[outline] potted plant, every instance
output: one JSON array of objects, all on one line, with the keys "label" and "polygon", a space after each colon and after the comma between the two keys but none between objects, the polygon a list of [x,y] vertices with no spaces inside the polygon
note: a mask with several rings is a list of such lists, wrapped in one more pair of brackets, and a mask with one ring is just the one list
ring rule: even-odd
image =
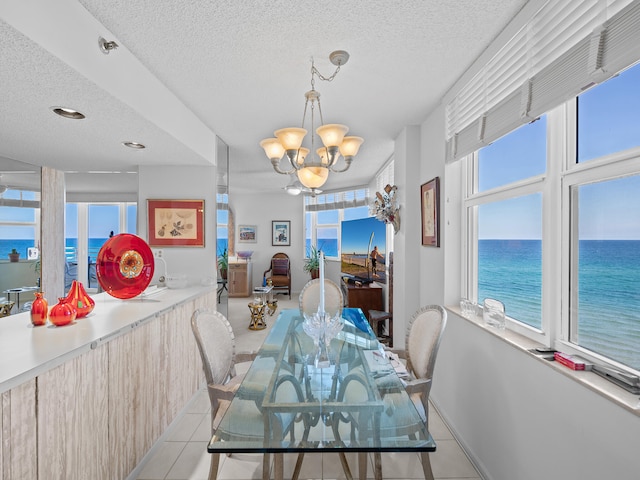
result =
[{"label": "potted plant", "polygon": [[14,248],[13,248],[11,252],[11,253],[8,254],[10,262],[18,262],[19,260],[20,255],[18,251]]},{"label": "potted plant", "polygon": [[[303,270],[310,273],[312,279],[316,279],[319,275],[320,257],[320,251],[314,246],[312,246],[309,253],[304,261]],[[326,264],[326,258],[325,261]]]},{"label": "potted plant", "polygon": [[226,247],[223,252],[218,258],[218,267],[220,270],[220,274],[222,279],[227,279],[228,265],[228,253]]}]

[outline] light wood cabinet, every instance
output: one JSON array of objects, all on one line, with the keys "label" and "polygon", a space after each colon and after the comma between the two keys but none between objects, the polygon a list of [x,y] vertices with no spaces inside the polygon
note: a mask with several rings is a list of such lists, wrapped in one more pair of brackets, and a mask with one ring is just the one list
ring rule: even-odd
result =
[{"label": "light wood cabinet", "polygon": [[228,270],[228,285],[229,297],[248,297],[252,291],[252,264],[249,262],[235,262],[233,263],[229,263]]},{"label": "light wood cabinet", "polygon": [[[163,295],[181,299],[159,307],[162,303],[145,302],[113,303],[110,297],[96,298],[97,310],[110,310],[114,313],[94,313],[92,317],[78,321],[76,325],[59,329],[28,330],[34,355],[47,353],[43,344],[32,337],[43,336],[52,344],[63,342],[62,336],[81,343],[82,332],[90,332],[115,319],[125,311],[131,319],[116,322],[122,327],[82,347],[83,353],[67,352],[45,365],[35,365],[37,375],[0,393],[0,480],[44,478],[54,480],[117,479],[127,478],[205,381],[200,357],[190,324],[191,315],[197,308],[216,308],[216,292],[212,289],[187,297],[178,290],[167,290]],[[11,317],[19,332],[26,331],[29,321],[28,312]],[[10,385],[18,380],[9,379],[0,386]],[[0,353],[6,357],[12,353]]]}]

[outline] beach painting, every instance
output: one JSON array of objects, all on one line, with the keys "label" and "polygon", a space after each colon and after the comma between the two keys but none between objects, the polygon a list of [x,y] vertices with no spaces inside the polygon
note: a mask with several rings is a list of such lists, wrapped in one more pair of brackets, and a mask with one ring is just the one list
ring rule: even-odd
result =
[{"label": "beach painting", "polygon": [[387,225],[373,217],[341,222],[341,273],[350,275],[386,284],[386,261],[387,257],[386,240]]}]

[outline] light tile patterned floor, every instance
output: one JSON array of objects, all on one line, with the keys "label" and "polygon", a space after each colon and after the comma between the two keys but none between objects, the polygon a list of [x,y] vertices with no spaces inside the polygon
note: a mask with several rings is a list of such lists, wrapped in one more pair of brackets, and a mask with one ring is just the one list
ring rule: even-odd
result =
[{"label": "light tile patterned floor", "polygon": [[[205,389],[198,393],[181,419],[173,426],[163,442],[157,445],[154,453],[144,465],[138,476],[137,480],[207,480],[210,457],[205,448],[210,437],[210,403]],[[448,428],[435,410],[430,408],[430,430],[437,444],[437,452],[430,454],[434,478],[451,480],[472,479],[480,480],[480,476],[452,436]],[[229,299],[228,317],[236,335],[236,351],[257,351],[266,336],[268,329],[261,331],[248,331],[249,313],[246,299]],[[262,455],[236,454],[231,457],[223,456],[220,462],[218,480],[237,480],[260,479],[262,474]],[[383,479],[424,479],[419,456],[413,453],[382,454]],[[306,454],[304,459],[300,479],[345,479],[337,454]],[[278,295],[279,308],[297,308],[297,299],[288,300],[286,296]],[[292,473],[297,455],[285,455],[285,478]],[[347,458],[353,474],[357,474],[357,457],[353,455]],[[371,454],[368,478],[373,478],[373,458]],[[268,325],[276,317],[267,320]]]}]

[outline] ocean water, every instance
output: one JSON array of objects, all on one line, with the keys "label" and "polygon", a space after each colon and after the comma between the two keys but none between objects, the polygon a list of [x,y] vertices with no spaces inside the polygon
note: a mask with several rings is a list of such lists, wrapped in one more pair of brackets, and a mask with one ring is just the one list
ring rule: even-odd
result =
[{"label": "ocean water", "polygon": [[[20,254],[21,259],[27,259],[27,249],[35,246],[34,239],[0,239],[0,259],[7,259],[12,248],[16,248]],[[91,262],[95,262],[99,250],[108,238],[89,238],[88,252]],[[77,238],[67,238],[65,241],[67,260],[75,260],[75,254],[77,247]]]},{"label": "ocean water", "polygon": [[[579,312],[576,330],[572,332],[573,342],[613,359],[640,371],[640,241],[609,241],[584,240],[579,243],[578,305],[571,305],[572,310]],[[541,242],[537,240],[480,240],[478,247],[479,262],[478,271],[478,302],[488,297],[495,298],[504,302],[507,315],[535,327],[541,327],[541,287],[542,281]]]}]

